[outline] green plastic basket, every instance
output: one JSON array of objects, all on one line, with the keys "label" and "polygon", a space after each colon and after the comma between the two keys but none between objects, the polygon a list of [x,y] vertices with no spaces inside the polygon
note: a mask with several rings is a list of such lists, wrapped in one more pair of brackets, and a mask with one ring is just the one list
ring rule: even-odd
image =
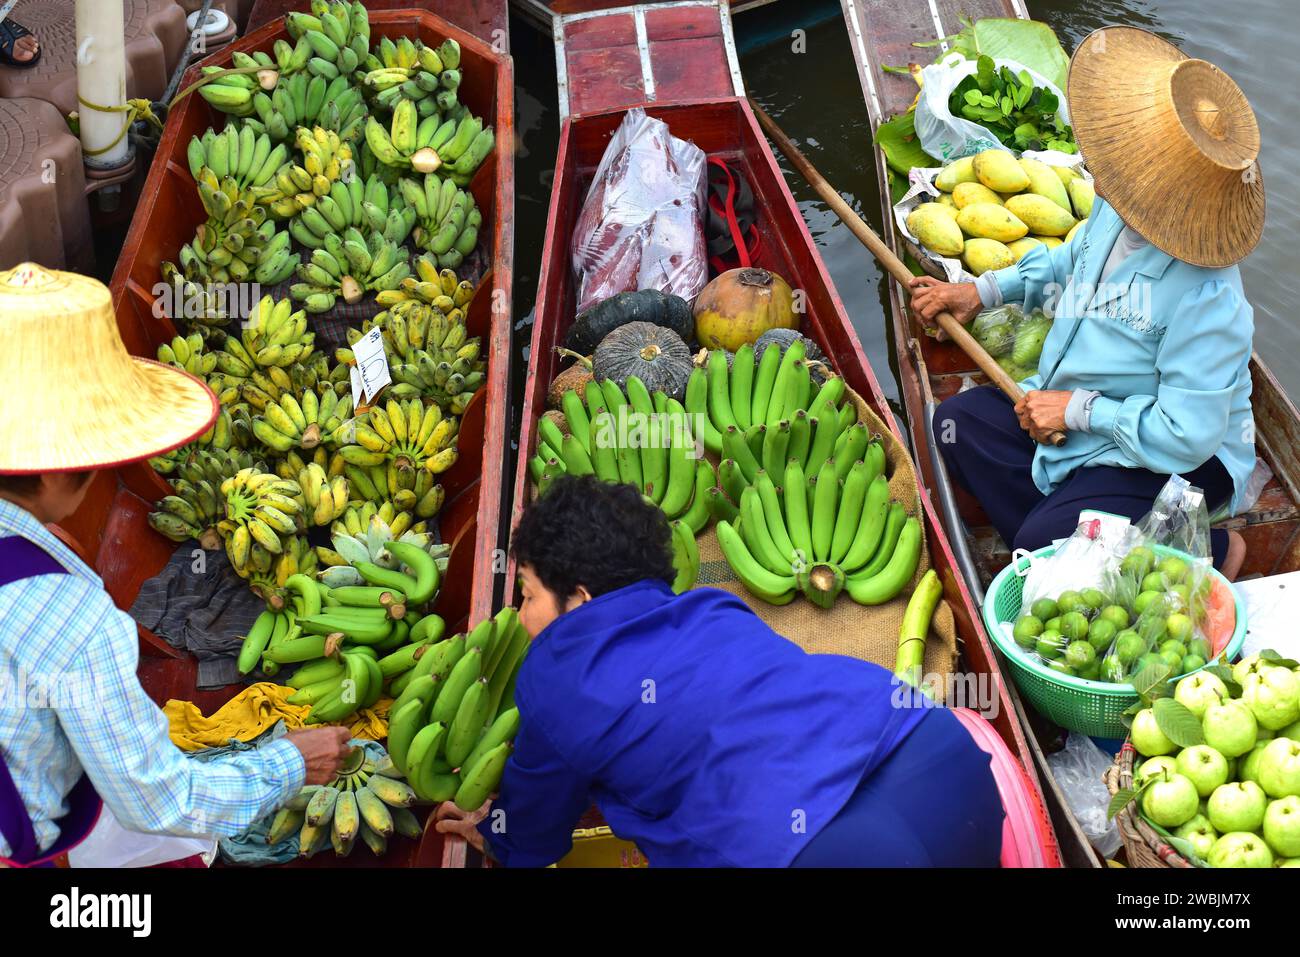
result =
[{"label": "green plastic basket", "polygon": [[[1055,554],[1055,547],[1049,546],[1021,558],[998,573],[990,585],[982,611],[985,624],[991,638],[1009,664],[1016,686],[1040,714],[1066,729],[1094,737],[1124,740],[1128,732],[1120,716],[1137,701],[1137,696],[1130,686],[1079,678],[1055,671],[1021,649],[1002,629],[1002,623],[1012,623],[1020,616],[1025,579],[1023,575],[1033,561]],[[1240,596],[1230,588],[1235,603],[1235,630],[1225,650],[1228,661],[1232,661],[1239,655],[1246,635],[1246,610]],[[1161,556],[1191,557],[1174,549],[1156,545],[1155,550]],[[1214,574],[1227,586],[1228,581],[1215,570]]]}]

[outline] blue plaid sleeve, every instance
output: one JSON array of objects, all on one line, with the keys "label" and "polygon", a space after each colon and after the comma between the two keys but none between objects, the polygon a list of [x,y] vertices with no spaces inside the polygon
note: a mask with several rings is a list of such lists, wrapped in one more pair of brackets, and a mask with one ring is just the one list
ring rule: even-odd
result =
[{"label": "blue plaid sleeve", "polygon": [[69,577],[59,591],[84,590],[78,604],[63,604],[69,596],[61,595],[61,608],[78,607],[74,634],[82,638],[82,645],[64,673],[74,685],[88,690],[69,705],[58,708],[58,720],[78,758],[99,793],[123,825],[134,830],[163,833],[233,835],[281,805],[302,787],[305,777],[304,761],[296,747],[283,739],[251,751],[208,762],[191,761],[170,741],[168,719],[142,689],[136,674],[138,648],[134,620],[113,605],[106,594]]}]

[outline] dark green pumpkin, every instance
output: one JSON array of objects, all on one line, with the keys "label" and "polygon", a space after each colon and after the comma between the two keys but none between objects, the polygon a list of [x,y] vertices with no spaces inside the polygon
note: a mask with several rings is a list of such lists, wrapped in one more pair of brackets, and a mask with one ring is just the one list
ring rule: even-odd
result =
[{"label": "dark green pumpkin", "polygon": [[587,356],[610,333],[621,326],[634,322],[647,322],[672,329],[686,343],[694,337],[694,319],[689,304],[682,298],[653,289],[620,293],[593,306],[577,316],[567,335],[565,346],[571,350]]},{"label": "dark green pumpkin", "polygon": [[683,396],[693,365],[691,353],[682,338],[671,329],[648,322],[633,322],[618,327],[604,337],[596,348],[591,368],[597,380],[611,379],[622,388],[629,377],[634,375],[640,378],[649,392],[661,391],[680,400]]}]

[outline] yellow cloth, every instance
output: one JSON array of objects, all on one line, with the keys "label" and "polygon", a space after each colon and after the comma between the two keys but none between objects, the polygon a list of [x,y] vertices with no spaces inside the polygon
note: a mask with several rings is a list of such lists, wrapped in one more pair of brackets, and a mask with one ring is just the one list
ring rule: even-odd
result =
[{"label": "yellow cloth", "polygon": [[[170,723],[170,736],[174,743],[183,750],[190,751],[227,745],[231,738],[243,741],[251,740],[282,719],[289,731],[304,727],[311,707],[288,704],[286,699],[294,693],[295,689],[269,682],[261,682],[248,687],[230,700],[209,717],[205,717],[193,702],[171,699],[162,708]],[[387,715],[393,699],[383,698],[371,708],[359,711],[350,727],[353,737],[379,741],[387,737]]]}]

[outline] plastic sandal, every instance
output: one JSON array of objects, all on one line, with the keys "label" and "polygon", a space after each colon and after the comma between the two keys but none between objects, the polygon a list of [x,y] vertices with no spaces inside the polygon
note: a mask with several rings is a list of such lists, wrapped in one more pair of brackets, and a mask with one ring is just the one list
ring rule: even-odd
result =
[{"label": "plastic sandal", "polygon": [[31,31],[11,19],[6,18],[0,21],[0,64],[20,69],[33,68],[41,59],[43,50],[39,42],[35,56],[28,60],[19,60],[14,55],[17,42],[22,38],[28,36],[35,36]]}]

